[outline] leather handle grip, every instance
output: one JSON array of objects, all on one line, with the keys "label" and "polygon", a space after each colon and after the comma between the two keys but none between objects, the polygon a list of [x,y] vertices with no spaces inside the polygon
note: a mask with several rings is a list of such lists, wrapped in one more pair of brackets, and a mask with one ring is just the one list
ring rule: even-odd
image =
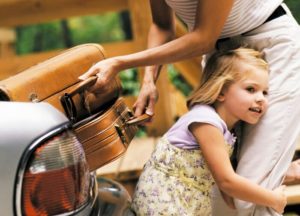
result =
[{"label": "leather handle grip", "polygon": [[152,116],[151,116],[147,114],[142,114],[142,115],[135,117],[130,118],[126,123],[128,125],[138,125],[151,119]]},{"label": "leather handle grip", "polygon": [[87,87],[91,86],[96,82],[97,78],[97,76],[92,76],[85,80],[80,82],[77,84],[60,98],[61,102],[62,105],[68,118],[74,123],[77,121],[77,116],[78,112],[75,105],[73,100],[73,96],[84,91]]},{"label": "leather handle grip", "polygon": [[97,76],[92,76],[88,78],[87,79],[80,82],[74,86],[75,87],[71,89],[69,93],[68,93],[70,97],[74,96],[76,94],[80,93],[89,87],[96,83],[97,80]]}]

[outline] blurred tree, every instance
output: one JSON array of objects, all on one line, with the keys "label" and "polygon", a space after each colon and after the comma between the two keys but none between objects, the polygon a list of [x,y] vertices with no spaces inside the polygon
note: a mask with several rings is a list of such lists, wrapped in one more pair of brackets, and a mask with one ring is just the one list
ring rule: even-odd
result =
[{"label": "blurred tree", "polygon": [[125,39],[125,34],[122,28],[122,24],[120,21],[118,13],[105,13],[107,14],[100,15],[76,17],[65,20],[56,21],[47,23],[17,27],[16,30],[17,34],[16,47],[16,53],[20,55],[23,54],[66,48],[84,43],[103,43],[107,42],[120,41]]},{"label": "blurred tree", "polygon": [[298,0],[285,0],[284,2],[287,4],[291,11],[294,16],[298,22],[299,24],[300,22],[300,1]]},{"label": "blurred tree", "polygon": [[131,25],[130,14],[128,10],[124,11],[121,11],[119,15],[120,20],[122,29],[124,33],[124,39],[127,40],[131,40],[133,38]]},{"label": "blurred tree", "polygon": [[61,23],[62,33],[63,39],[65,46],[65,47],[69,48],[73,46],[72,38],[71,35],[71,31],[68,24],[68,20],[64,20],[66,19],[62,20],[61,19],[60,25]]}]

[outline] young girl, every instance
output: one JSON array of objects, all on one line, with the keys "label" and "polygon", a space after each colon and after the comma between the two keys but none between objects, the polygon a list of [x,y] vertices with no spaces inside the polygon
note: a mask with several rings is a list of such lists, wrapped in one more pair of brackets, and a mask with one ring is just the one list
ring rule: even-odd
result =
[{"label": "young girl", "polygon": [[196,215],[207,216],[211,215],[210,191],[214,182],[220,188],[228,205],[234,207],[230,197],[234,197],[261,205],[269,207],[282,214],[287,201],[283,192],[284,186],[279,187],[273,191],[263,188],[236,174],[231,166],[230,159],[236,137],[230,132],[239,121],[244,121],[251,124],[257,123],[266,110],[267,104],[266,96],[268,92],[268,67],[266,62],[261,58],[261,54],[255,50],[244,48],[240,48],[235,50],[219,51],[212,55],[206,64],[200,86],[189,98],[187,104],[189,108],[189,112],[182,116],[175,124],[159,141],[150,159],[146,164],[139,180],[133,199],[132,208],[139,215]]}]

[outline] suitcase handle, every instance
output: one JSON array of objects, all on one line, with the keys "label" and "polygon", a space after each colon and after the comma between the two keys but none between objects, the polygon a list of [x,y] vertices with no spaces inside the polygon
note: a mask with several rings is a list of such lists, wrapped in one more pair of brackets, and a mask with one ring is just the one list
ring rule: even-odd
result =
[{"label": "suitcase handle", "polygon": [[152,116],[149,115],[145,113],[146,114],[143,114],[139,116],[135,117],[131,117],[126,123],[128,125],[138,125],[151,119]]},{"label": "suitcase handle", "polygon": [[[96,82],[98,77],[97,76],[93,76],[75,85],[69,92],[64,94],[61,98],[61,102],[67,116],[73,124],[77,122],[78,120],[77,110],[74,102],[72,98],[74,96],[81,93]],[[125,124],[129,126],[132,125],[138,125],[151,119],[151,116],[147,114],[144,114],[137,117],[131,117]],[[83,102],[83,105],[89,113],[90,114],[91,114],[91,110],[89,108],[86,103]],[[121,87],[119,82],[116,80],[116,86],[117,86],[116,90],[120,91]]]},{"label": "suitcase handle", "polygon": [[90,87],[94,84],[95,84],[97,80],[97,76],[92,76],[88,78],[87,79],[80,82],[71,89],[69,93],[66,93],[71,97],[72,97],[76,94],[83,92],[85,90],[89,87]]},{"label": "suitcase handle", "polygon": [[[119,136],[123,143],[128,145],[131,142],[129,141],[132,139],[128,138],[128,135],[126,135],[125,128],[128,128],[132,126],[136,126],[152,118],[151,117],[151,116],[147,114],[142,114],[142,115],[135,117],[133,116],[124,122],[122,126],[118,125],[115,125],[115,128]],[[130,112],[131,114],[131,111],[127,111]]]},{"label": "suitcase handle", "polygon": [[[94,100],[92,100],[97,106],[93,112],[90,106],[90,102],[82,93],[88,88],[93,85],[94,85],[97,80],[98,76],[92,76],[87,79],[80,82],[74,85],[75,86],[68,91],[70,92],[66,92],[60,99],[62,105],[67,116],[71,121],[73,124],[82,119],[78,119],[78,111],[73,100],[73,97],[78,93],[81,97],[81,102],[80,106],[84,107],[86,111],[84,118],[98,111],[100,107],[115,100],[119,96],[121,89],[121,85],[119,80],[115,79],[115,84],[111,90],[110,88],[111,91],[103,92],[103,94],[98,98],[93,97]],[[104,100],[100,101],[102,100],[100,99],[106,99]]]}]

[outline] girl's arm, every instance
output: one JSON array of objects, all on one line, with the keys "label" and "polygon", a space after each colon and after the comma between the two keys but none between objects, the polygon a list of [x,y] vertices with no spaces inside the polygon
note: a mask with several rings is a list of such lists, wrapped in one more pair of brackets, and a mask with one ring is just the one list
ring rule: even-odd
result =
[{"label": "girl's arm", "polygon": [[195,137],[199,144],[203,155],[212,174],[219,188],[223,191],[230,196],[243,200],[255,203],[256,204],[270,207],[277,211],[277,212],[282,213],[286,204],[286,198],[283,192],[278,191],[272,191],[264,188],[236,174],[233,169],[231,165],[228,153],[225,146],[224,139],[223,135],[218,128],[209,124],[201,123],[194,123],[190,126],[190,130]]},{"label": "girl's arm", "polygon": [[228,206],[233,209],[236,209],[235,206],[233,198],[227,194],[220,190],[220,192],[222,196],[223,199],[227,205]]}]

